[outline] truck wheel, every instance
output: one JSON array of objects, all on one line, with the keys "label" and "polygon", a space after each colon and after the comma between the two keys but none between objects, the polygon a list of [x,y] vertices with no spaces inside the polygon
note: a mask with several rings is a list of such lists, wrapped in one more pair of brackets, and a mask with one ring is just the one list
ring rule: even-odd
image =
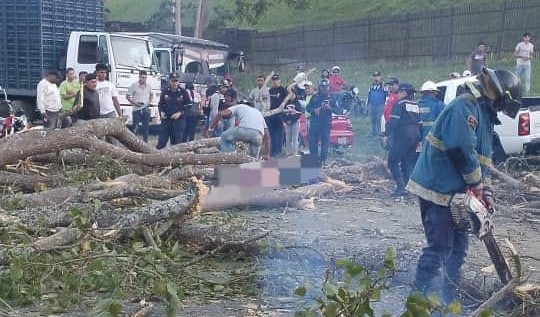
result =
[{"label": "truck wheel", "polygon": [[493,149],[492,161],[496,164],[506,161],[508,157],[503,148],[498,136],[494,134]]}]

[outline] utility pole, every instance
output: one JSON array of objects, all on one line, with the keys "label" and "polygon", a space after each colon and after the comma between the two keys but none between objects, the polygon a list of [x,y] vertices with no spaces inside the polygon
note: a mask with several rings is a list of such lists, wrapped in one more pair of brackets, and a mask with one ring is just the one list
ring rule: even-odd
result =
[{"label": "utility pole", "polygon": [[174,12],[175,18],[175,33],[180,36],[182,35],[182,31],[181,14],[182,1],[180,0],[175,0]]},{"label": "utility pole", "polygon": [[201,38],[202,38],[203,34],[204,26],[204,18],[205,0],[198,0],[198,6],[196,15],[195,28],[194,33],[194,37]]}]

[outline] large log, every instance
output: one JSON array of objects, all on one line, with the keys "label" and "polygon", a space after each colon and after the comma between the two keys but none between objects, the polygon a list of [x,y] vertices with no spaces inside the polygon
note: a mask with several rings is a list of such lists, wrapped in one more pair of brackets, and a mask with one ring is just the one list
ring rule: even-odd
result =
[{"label": "large log", "polygon": [[41,184],[47,187],[54,187],[60,184],[65,181],[64,177],[59,175],[49,176],[44,177],[36,175],[27,175],[16,173],[4,171],[0,171],[0,186],[8,186],[24,191],[32,191],[36,190],[36,187],[41,187]]},{"label": "large log", "polygon": [[[235,154],[224,153],[205,155],[200,155],[193,153],[176,153],[168,151],[153,151],[149,153],[140,153],[118,147],[98,139],[98,135],[111,135],[118,136],[130,132],[123,125],[119,126],[120,121],[113,119],[91,120],[83,125],[66,129],[44,130],[32,130],[17,134],[9,138],[4,138],[0,143],[0,150],[3,154],[0,158],[0,167],[15,163],[20,160],[35,155],[61,151],[66,149],[81,148],[89,150],[130,163],[151,166],[179,166],[183,165],[232,164],[244,163],[252,160],[248,157]],[[97,134],[91,131],[100,131]]]},{"label": "large log", "polygon": [[176,152],[192,152],[202,148],[216,147],[219,143],[220,137],[215,137],[217,138],[209,138],[201,139],[189,142],[178,144],[170,147],[166,149],[167,151]]}]

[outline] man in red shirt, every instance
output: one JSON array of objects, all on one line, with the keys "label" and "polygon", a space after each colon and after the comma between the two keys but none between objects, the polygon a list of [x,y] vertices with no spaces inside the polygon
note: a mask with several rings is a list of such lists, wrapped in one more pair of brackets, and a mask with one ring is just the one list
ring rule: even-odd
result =
[{"label": "man in red shirt", "polygon": [[340,91],[343,87],[347,85],[347,84],[344,79],[340,76],[340,67],[338,66],[334,66],[333,68],[332,66],[332,70],[331,74],[328,79],[330,83],[329,93],[331,94]]},{"label": "man in red shirt", "polygon": [[389,122],[392,111],[394,105],[398,100],[399,99],[398,95],[399,81],[397,78],[391,77],[387,83],[384,84],[388,86],[389,95],[385,104],[383,113],[386,125]]}]

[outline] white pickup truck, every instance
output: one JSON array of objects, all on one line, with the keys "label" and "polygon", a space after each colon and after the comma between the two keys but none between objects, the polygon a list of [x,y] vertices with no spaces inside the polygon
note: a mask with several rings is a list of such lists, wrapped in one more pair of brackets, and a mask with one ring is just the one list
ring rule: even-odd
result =
[{"label": "white pickup truck", "polygon": [[[518,113],[515,119],[512,119],[500,112],[498,116],[502,124],[495,126],[494,147],[493,159],[496,161],[502,161],[509,155],[520,155],[534,153],[540,150],[540,97],[523,97],[523,106]],[[439,91],[439,99],[443,100],[445,104],[449,104],[457,95],[458,87],[466,82],[472,81],[476,81],[476,76],[470,76],[447,80],[437,83]]]}]

